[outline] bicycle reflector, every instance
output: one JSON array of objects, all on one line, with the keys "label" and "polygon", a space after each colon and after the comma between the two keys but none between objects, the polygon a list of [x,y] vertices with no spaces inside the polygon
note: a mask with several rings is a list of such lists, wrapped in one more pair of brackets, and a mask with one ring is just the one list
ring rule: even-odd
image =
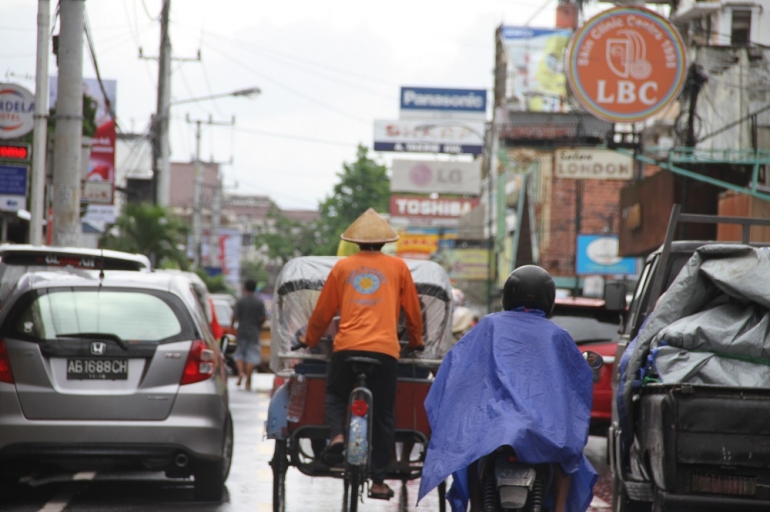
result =
[{"label": "bicycle reflector", "polygon": [[360,417],[366,416],[369,407],[367,402],[361,399],[357,399],[352,402],[350,409],[353,415]]}]

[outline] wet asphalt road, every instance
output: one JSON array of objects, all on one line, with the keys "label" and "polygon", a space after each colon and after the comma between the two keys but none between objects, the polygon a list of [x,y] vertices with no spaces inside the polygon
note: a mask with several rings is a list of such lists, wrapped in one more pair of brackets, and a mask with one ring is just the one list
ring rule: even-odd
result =
[{"label": "wet asphalt road", "polygon": [[[247,392],[235,388],[235,381],[231,379],[231,409],[235,431],[235,444],[232,469],[228,480],[225,500],[220,504],[200,504],[193,500],[192,480],[167,480],[160,474],[103,472],[53,475],[45,478],[28,479],[19,483],[0,502],[0,512],[146,512],[155,511],[272,512],[272,473],[268,463],[272,456],[274,442],[264,438],[264,427],[272,382],[272,375],[259,375],[256,384],[256,391]],[[291,467],[287,474],[287,512],[336,511],[341,509],[343,485],[341,481],[327,478],[310,478]],[[589,510],[595,512],[608,511],[611,498],[611,481],[605,461],[605,437],[591,437],[585,452],[601,475],[595,490],[596,497]],[[419,481],[408,483],[409,510],[422,511],[438,511],[438,499],[435,491],[426,497],[418,507],[414,506]],[[366,512],[385,512],[398,510],[397,498],[387,502],[367,499],[359,509]],[[390,482],[391,486],[398,491],[400,482]]]}]

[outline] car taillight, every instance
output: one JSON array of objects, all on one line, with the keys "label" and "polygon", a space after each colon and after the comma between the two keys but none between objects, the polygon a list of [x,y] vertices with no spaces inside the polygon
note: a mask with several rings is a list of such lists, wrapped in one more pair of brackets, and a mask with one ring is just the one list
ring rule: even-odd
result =
[{"label": "car taillight", "polygon": [[0,339],[0,382],[14,383],[14,381],[11,369],[6,347],[4,340]]},{"label": "car taillight", "polygon": [[199,382],[208,379],[214,374],[216,367],[216,358],[215,351],[208,347],[204,341],[200,340],[194,340],[190,349],[180,385],[189,384]]}]

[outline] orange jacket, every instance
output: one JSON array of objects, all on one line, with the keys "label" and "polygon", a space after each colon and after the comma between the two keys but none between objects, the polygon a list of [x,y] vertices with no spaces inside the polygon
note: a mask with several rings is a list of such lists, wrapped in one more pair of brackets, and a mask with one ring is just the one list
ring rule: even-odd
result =
[{"label": "orange jacket", "polygon": [[405,262],[401,259],[385,255],[377,251],[363,251],[338,261],[333,268],[325,284],[309,321],[305,342],[312,347],[316,345],[334,316],[339,312],[340,326],[334,340],[334,351],[357,350],[382,353],[398,359],[400,352],[397,331],[400,309],[404,309],[409,335],[409,346],[413,348],[422,346],[422,318],[419,300],[410,272]]}]

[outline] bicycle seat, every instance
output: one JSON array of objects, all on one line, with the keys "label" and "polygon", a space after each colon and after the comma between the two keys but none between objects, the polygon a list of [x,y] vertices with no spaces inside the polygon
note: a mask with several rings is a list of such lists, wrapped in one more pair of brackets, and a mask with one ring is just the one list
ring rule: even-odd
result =
[{"label": "bicycle seat", "polygon": [[353,369],[354,373],[364,373],[368,374],[376,366],[380,366],[381,362],[378,360],[373,358],[357,356],[354,356],[347,359],[346,363],[353,365]]}]

